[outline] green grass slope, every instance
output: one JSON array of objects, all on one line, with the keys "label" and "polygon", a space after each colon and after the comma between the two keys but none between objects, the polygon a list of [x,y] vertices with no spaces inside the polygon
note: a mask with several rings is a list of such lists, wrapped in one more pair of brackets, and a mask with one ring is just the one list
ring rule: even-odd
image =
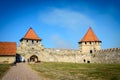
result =
[{"label": "green grass slope", "polygon": [[39,75],[49,80],[120,80],[120,64],[84,64],[68,63],[60,63],[52,62],[54,63],[50,62],[43,62],[39,64],[30,64],[31,67],[39,73]]},{"label": "green grass slope", "polygon": [[6,71],[10,69],[11,65],[12,64],[0,64],[0,80],[6,72]]}]

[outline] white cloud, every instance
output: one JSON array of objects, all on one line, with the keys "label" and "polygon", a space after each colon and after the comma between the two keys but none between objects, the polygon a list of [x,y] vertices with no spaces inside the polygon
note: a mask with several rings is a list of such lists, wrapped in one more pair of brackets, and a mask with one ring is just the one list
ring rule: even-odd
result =
[{"label": "white cloud", "polygon": [[60,35],[54,34],[56,35],[52,35],[51,38],[50,38],[56,48],[64,48],[68,49],[72,47],[71,46],[69,42],[59,36]]},{"label": "white cloud", "polygon": [[49,25],[62,27],[72,29],[78,29],[80,27],[86,27],[94,25],[94,22],[86,16],[82,14],[79,12],[72,11],[68,10],[54,9],[53,8],[50,12],[50,10],[45,12],[46,13],[42,13],[44,14],[40,16],[42,16],[41,21]]},{"label": "white cloud", "polygon": [[[47,28],[53,28],[51,29],[50,29],[51,31],[52,32],[48,35],[52,35],[50,37],[50,42],[54,44],[54,47],[59,48],[75,48],[74,45],[74,43],[72,43],[76,41],[70,40],[68,39],[74,38],[72,39],[77,38],[74,36],[78,36],[79,37],[81,35],[83,28],[86,28],[93,25],[94,24],[92,20],[87,17],[87,16],[80,13],[81,12],[70,11],[72,10],[58,9],[53,8],[51,9],[50,9],[41,13],[40,18],[40,23],[41,23],[46,26],[47,24]],[[65,36],[63,37],[59,36],[61,35],[56,35],[55,33],[60,34]],[[63,27],[61,28],[54,28],[56,27]],[[56,31],[56,30],[60,30],[61,31]],[[56,32],[53,32],[54,30]],[[53,29],[53,31],[51,30]],[[64,29],[66,30],[63,30]],[[79,39],[78,40],[79,42]]]}]

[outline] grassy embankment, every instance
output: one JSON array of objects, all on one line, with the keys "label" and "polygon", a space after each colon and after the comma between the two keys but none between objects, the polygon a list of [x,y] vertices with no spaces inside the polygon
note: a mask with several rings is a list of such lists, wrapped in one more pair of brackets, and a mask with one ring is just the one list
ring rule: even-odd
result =
[{"label": "grassy embankment", "polygon": [[1,79],[7,70],[10,69],[11,65],[12,64],[0,64],[0,79]]},{"label": "grassy embankment", "polygon": [[45,78],[45,80],[47,79],[48,80],[120,80],[120,64],[83,64],[67,63],[58,63],[46,62],[42,62],[44,63],[36,64],[30,64],[31,67],[39,73],[39,75]]}]

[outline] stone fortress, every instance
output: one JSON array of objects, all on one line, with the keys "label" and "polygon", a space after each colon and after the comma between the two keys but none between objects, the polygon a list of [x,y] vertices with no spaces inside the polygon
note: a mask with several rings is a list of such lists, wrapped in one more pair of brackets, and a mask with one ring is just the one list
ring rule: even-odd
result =
[{"label": "stone fortress", "polygon": [[70,49],[62,49],[48,48],[44,48],[44,47],[41,42],[42,40],[42,39],[38,37],[38,36],[32,28],[30,28],[23,38],[20,39],[20,44],[17,48],[17,54],[22,55],[20,56],[24,57],[25,61],[32,62],[41,62],[39,61],[48,62],[65,62],[82,63],[120,63],[120,48],[101,49],[101,42],[103,42],[99,40],[93,31],[91,27],[90,27],[85,35],[81,40],[81,41],[78,42],[79,48],[78,50]]}]

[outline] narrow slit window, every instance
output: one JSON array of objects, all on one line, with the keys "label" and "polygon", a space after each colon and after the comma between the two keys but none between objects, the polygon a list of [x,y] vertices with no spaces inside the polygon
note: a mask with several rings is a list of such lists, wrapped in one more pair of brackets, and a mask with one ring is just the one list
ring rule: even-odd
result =
[{"label": "narrow slit window", "polygon": [[32,44],[34,44],[34,41],[32,39]]},{"label": "narrow slit window", "polygon": [[91,51],[90,49],[90,53],[93,53],[92,49]]},{"label": "narrow slit window", "polygon": [[91,45],[91,42],[90,43]]}]

